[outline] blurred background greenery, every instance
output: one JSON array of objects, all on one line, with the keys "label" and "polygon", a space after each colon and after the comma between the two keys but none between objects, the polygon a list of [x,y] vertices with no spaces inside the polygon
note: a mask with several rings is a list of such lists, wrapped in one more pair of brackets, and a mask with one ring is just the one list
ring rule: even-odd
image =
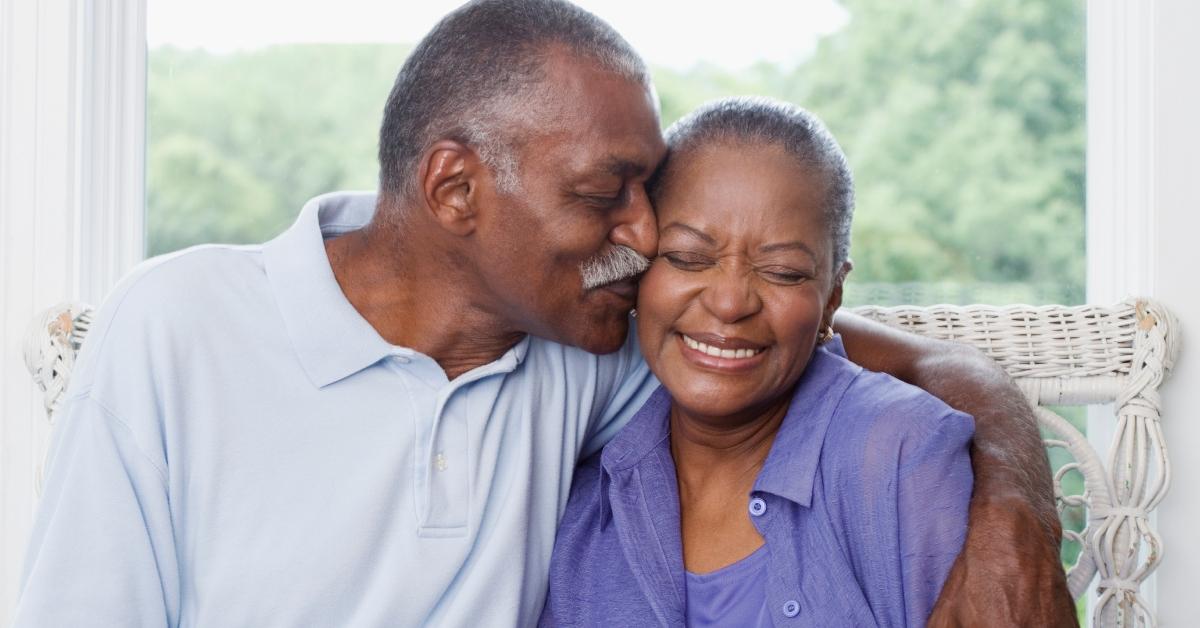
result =
[{"label": "blurred background greenery", "polygon": [[[797,102],[822,116],[843,145],[855,171],[858,197],[852,251],[856,267],[847,288],[847,304],[1013,303],[1081,303],[1084,283],[1084,3],[1077,0],[844,0],[850,18],[842,29],[821,39],[814,54],[796,66],[759,64],[737,72],[703,64],[686,71],[655,68],[665,126],[707,99],[728,95],[763,94]],[[410,46],[355,44],[297,44],[226,53],[159,47],[151,50],[149,76],[148,254],[155,255],[202,242],[246,243],[267,240],[288,226],[306,199],[334,189],[374,189],[377,180],[376,135],[386,94]]]}]

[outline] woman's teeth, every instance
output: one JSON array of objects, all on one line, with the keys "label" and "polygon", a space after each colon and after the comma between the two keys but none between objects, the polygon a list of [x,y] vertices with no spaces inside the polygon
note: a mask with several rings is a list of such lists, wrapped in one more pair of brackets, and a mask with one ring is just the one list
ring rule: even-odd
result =
[{"label": "woman's teeth", "polygon": [[686,345],[691,348],[711,356],[726,359],[745,359],[761,353],[762,349],[721,349],[696,340],[684,334],[681,335]]}]

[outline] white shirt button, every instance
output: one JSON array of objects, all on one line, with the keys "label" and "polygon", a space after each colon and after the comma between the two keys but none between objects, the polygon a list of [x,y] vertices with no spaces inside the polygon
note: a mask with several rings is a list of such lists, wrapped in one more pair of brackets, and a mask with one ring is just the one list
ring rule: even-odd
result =
[{"label": "white shirt button", "polygon": [[789,618],[797,616],[800,611],[800,605],[798,601],[794,600],[788,600],[783,604],[782,611],[785,616]]},{"label": "white shirt button", "polygon": [[749,512],[752,516],[757,517],[762,516],[767,511],[767,505],[764,499],[756,497],[749,501]]}]

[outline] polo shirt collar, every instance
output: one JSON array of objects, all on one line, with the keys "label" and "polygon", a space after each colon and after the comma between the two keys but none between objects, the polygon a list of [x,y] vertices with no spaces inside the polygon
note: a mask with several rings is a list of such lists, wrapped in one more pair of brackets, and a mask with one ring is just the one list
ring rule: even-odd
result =
[{"label": "polo shirt collar", "polygon": [[375,210],[376,198],[374,193],[332,193],[316,197],[305,204],[292,227],[263,246],[266,271],[286,328],[304,370],[314,385],[323,387],[369,367],[398,349],[383,339],[346,298],[335,277],[324,248],[324,240],[361,228],[369,222]]}]

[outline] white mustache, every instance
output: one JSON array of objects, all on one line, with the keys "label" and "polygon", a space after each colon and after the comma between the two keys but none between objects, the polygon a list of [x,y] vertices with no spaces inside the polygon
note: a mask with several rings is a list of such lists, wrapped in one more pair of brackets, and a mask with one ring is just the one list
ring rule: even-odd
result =
[{"label": "white mustache", "polygon": [[616,245],[584,262],[580,267],[584,290],[590,290],[619,281],[637,276],[646,271],[650,265],[650,261],[645,257],[630,247],[622,245]]}]

